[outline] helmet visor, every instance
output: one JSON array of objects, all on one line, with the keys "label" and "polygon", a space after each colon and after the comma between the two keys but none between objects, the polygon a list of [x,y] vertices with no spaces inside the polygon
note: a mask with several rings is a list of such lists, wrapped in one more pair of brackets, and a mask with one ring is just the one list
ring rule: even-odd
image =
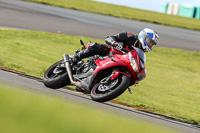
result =
[{"label": "helmet visor", "polygon": [[156,44],[148,34],[147,33],[144,37],[145,42],[148,47],[152,50],[156,45]]}]

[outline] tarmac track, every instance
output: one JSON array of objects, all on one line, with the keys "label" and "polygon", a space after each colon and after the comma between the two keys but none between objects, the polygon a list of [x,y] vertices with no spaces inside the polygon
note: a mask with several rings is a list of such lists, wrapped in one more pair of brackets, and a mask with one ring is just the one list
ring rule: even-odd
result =
[{"label": "tarmac track", "polygon": [[103,110],[121,115],[125,117],[131,118],[135,120],[143,121],[152,123],[156,125],[163,126],[163,127],[175,130],[178,133],[199,133],[200,131],[200,127],[196,125],[185,123],[173,118],[153,113],[152,112],[147,110],[143,110],[139,108],[125,106],[121,104],[116,104],[115,101],[108,102],[102,103],[95,102],[91,100],[90,96],[77,92],[72,89],[68,88],[63,88],[55,90],[50,89],[45,87],[43,84],[41,79],[30,76],[23,73],[16,72],[11,70],[5,70],[4,68],[0,68],[0,83],[3,84],[9,84],[9,85],[18,87],[22,89],[30,91],[34,93],[42,93],[46,95],[58,96],[67,100],[75,103],[76,104],[80,104]]},{"label": "tarmac track", "polygon": [[[33,30],[46,31],[56,33],[60,33],[74,35],[91,37],[103,39],[107,35],[111,35],[116,34],[122,31],[130,31],[134,33],[138,33],[142,29],[145,27],[149,27],[158,31],[160,36],[160,46],[165,47],[169,47],[178,48],[186,50],[199,51],[200,49],[199,43],[199,38],[200,32],[187,30],[183,29],[174,28],[142,22],[123,19],[101,15],[94,14],[72,10],[54,7],[26,2],[15,0],[0,0],[0,27],[9,27],[21,29]],[[39,80],[32,77],[23,76],[15,73],[12,73],[0,70],[0,82],[12,85],[17,86],[36,92],[42,92],[46,94],[58,95],[69,100],[95,107],[96,108],[103,109],[115,112],[135,119],[139,119],[171,128],[176,129],[180,132],[200,132],[200,128],[198,126],[185,123],[179,121],[174,119],[149,112],[139,110],[117,104],[112,103],[108,102],[104,103],[98,103],[91,100],[90,97],[64,88],[63,89],[55,90],[47,89]]]}]

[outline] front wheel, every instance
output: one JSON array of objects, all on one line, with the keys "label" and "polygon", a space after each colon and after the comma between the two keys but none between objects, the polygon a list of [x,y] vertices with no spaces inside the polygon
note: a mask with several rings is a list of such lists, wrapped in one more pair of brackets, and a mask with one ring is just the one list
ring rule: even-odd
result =
[{"label": "front wheel", "polygon": [[101,82],[96,84],[92,89],[90,95],[91,93],[91,98],[95,101],[101,102],[105,102],[113,99],[119,96],[120,95],[129,87],[130,81],[129,77],[123,74],[120,74],[119,76],[108,84],[106,85],[101,83]]},{"label": "front wheel", "polygon": [[55,89],[61,88],[69,84],[70,84],[70,79],[69,81],[68,72],[67,74],[66,69],[64,65],[63,60],[59,61],[54,64],[48,68],[44,74],[43,79],[43,83],[46,87],[50,88]]}]

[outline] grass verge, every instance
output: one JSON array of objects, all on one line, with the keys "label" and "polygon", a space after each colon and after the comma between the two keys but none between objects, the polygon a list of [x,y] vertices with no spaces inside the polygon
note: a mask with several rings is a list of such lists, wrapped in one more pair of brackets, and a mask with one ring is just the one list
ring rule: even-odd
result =
[{"label": "grass verge", "polygon": [[158,24],[171,26],[176,27],[183,28],[200,31],[200,19],[190,18],[165,14],[160,13],[156,12],[149,11],[137,9],[121,6],[103,3],[93,1],[89,0],[27,0],[25,1],[37,2],[39,3],[68,8],[90,12],[118,17],[136,20],[148,22]]},{"label": "grass verge", "polygon": [[[151,52],[147,53],[147,76],[145,80],[140,82],[140,84],[136,87],[131,87],[133,90],[133,95],[126,92],[115,100],[124,102],[130,105],[134,105],[152,110],[154,112],[176,118],[186,122],[200,125],[200,88],[199,80],[200,82],[200,69],[198,69],[200,65],[200,52],[194,52],[179,50],[180,49],[163,48],[157,47]],[[14,30],[10,31],[0,30],[0,65],[6,67],[20,71],[25,72],[30,75],[41,77],[47,68],[55,62],[61,59],[63,53],[73,54],[76,49],[80,47],[79,40],[82,39],[86,42],[89,41],[104,42],[104,40],[93,39],[84,37],[55,34],[45,32],[31,31],[16,31]]]},{"label": "grass verge", "polygon": [[7,86],[0,84],[0,103],[1,107],[0,112],[0,118],[1,132],[6,133],[61,133],[71,132],[80,133],[102,133],[102,132],[106,133],[114,132],[112,133],[131,132],[156,133],[164,132],[165,133],[175,132],[174,131],[150,124],[136,120],[134,120],[111,113],[89,107],[83,105],[79,105],[59,98],[54,96],[48,96],[40,94],[36,94],[31,92],[25,91],[15,87]]}]

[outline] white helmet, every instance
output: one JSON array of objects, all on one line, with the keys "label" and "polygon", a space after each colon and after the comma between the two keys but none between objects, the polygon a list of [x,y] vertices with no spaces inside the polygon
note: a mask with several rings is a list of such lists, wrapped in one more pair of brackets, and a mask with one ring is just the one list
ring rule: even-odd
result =
[{"label": "white helmet", "polygon": [[146,52],[151,51],[154,47],[155,45],[156,47],[159,37],[157,33],[158,32],[153,31],[152,29],[146,28],[144,29],[139,33],[138,38],[142,46],[142,49]]}]

